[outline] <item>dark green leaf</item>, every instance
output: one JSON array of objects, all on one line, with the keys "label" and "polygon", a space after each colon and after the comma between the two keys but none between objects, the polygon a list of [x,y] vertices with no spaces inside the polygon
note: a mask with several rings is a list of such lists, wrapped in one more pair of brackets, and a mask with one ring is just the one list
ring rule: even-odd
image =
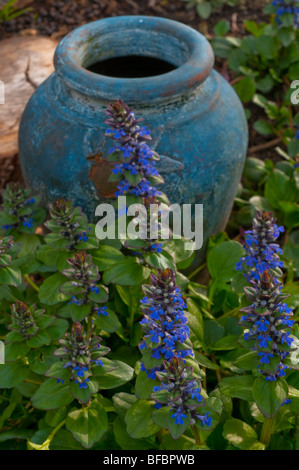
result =
[{"label": "dark green leaf", "polygon": [[267,381],[263,378],[257,378],[253,385],[253,398],[261,412],[268,418],[272,418],[278,411],[287,397],[288,395],[288,387],[286,383],[283,379],[279,379],[276,381]]},{"label": "dark green leaf", "polygon": [[159,430],[159,426],[154,423],[151,416],[154,410],[153,403],[142,399],[135,402],[130,408],[126,414],[125,419],[127,426],[127,431],[130,436],[137,439],[148,437],[154,434]]},{"label": "dark green leaf", "polygon": [[35,408],[39,409],[48,410],[58,408],[62,406],[65,406],[72,402],[74,398],[70,391],[69,383],[57,383],[56,379],[52,378],[49,378],[41,385],[32,398],[32,403]]},{"label": "dark green leaf", "polygon": [[106,412],[103,406],[95,400],[91,404],[91,405],[80,409],[69,412],[66,423],[66,428],[72,433],[76,440],[82,444],[86,448],[90,448],[98,441],[99,441],[108,428],[108,421]]}]

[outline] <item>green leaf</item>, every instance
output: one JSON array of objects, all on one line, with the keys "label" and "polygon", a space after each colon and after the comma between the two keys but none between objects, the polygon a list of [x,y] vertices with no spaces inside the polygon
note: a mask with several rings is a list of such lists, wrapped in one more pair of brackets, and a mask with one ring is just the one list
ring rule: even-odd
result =
[{"label": "green leaf", "polygon": [[70,388],[68,383],[57,383],[55,378],[49,378],[41,385],[32,398],[32,404],[35,408],[44,410],[48,410],[58,408],[62,406],[65,406],[72,402],[74,398],[70,392]]},{"label": "green leaf", "polygon": [[273,59],[273,58],[277,57],[278,51],[277,42],[275,37],[268,36],[264,35],[259,36],[257,40],[256,44],[258,52],[260,53],[262,57],[269,59]]},{"label": "green leaf", "polygon": [[214,345],[213,343],[212,349],[217,350],[230,350],[235,349],[239,347],[238,338],[238,336],[236,335],[228,335],[223,338],[219,339]]},{"label": "green leaf", "polygon": [[257,158],[252,157],[248,157],[245,162],[244,173],[244,177],[258,184],[260,180],[267,175],[267,170],[263,161]]},{"label": "green leaf", "polygon": [[39,330],[37,334],[29,339],[28,341],[27,339],[27,345],[31,347],[29,348],[40,348],[41,346],[48,345],[51,343],[51,338],[49,334],[48,335],[47,330]]},{"label": "green leaf", "polygon": [[20,252],[19,250],[18,257],[20,257],[30,255],[34,255],[35,252],[37,248],[40,244],[40,240],[38,236],[37,235],[29,234],[20,234],[16,239],[17,242],[20,243],[21,247]]},{"label": "green leaf", "polygon": [[12,388],[16,386],[22,382],[28,375],[30,371],[29,367],[21,360],[6,364],[0,364],[0,388]]},{"label": "green leaf", "polygon": [[128,365],[120,361],[117,360],[113,361],[117,364],[118,368],[104,375],[105,376],[96,377],[96,369],[94,373],[94,378],[96,378],[99,384],[100,389],[109,389],[118,387],[130,381],[133,377],[134,373],[134,369]]},{"label": "green leaf", "polygon": [[230,419],[225,422],[223,429],[223,437],[229,441],[232,444],[239,449],[243,450],[247,450],[249,449],[258,442],[258,437],[256,432],[251,426],[244,422],[238,419]]},{"label": "green leaf", "polygon": [[0,434],[0,442],[4,442],[8,440],[17,439],[26,439],[30,438],[33,432],[32,430],[26,429],[10,429],[12,430],[5,431],[1,433]]},{"label": "green leaf", "polygon": [[120,417],[124,419],[126,414],[129,409],[137,400],[136,396],[134,395],[129,394],[125,392],[119,392],[121,393],[114,394],[112,398],[114,406],[116,410]]},{"label": "green leaf", "polygon": [[53,341],[54,340],[60,339],[67,330],[69,326],[69,324],[66,320],[62,319],[55,319],[55,321],[47,328],[47,332]]},{"label": "green leaf", "polygon": [[215,320],[205,320],[204,325],[204,336],[205,342],[207,346],[211,346],[213,345],[222,338],[224,337],[225,333],[225,329]]},{"label": "green leaf", "polygon": [[99,270],[99,271],[103,271],[110,267],[123,261],[125,257],[124,256],[120,251],[115,248],[111,246],[106,245],[102,245],[93,253],[92,258],[93,256],[93,262],[98,266]]},{"label": "green leaf", "polygon": [[167,422],[168,428],[173,439],[177,439],[182,435],[189,425],[190,423],[191,417],[189,412],[186,413],[186,418],[183,419],[183,424],[175,424],[175,418],[172,418],[173,412],[173,410],[169,410],[169,412],[167,418]]},{"label": "green leaf", "polygon": [[32,371],[37,374],[42,375],[48,370],[53,363],[57,362],[57,358],[53,354],[56,348],[52,346],[46,346],[39,350],[33,350],[28,354],[29,364]]},{"label": "green leaf", "polygon": [[108,429],[108,421],[106,412],[103,406],[95,400],[91,404],[91,405],[80,409],[69,412],[66,422],[66,428],[73,434],[74,438],[86,448],[91,448],[94,444],[100,440],[103,435]]},{"label": "green leaf", "polygon": [[251,33],[255,36],[258,37],[262,35],[264,29],[259,26],[255,21],[245,20],[244,23],[246,30]]},{"label": "green leaf", "polygon": [[59,252],[56,248],[48,245],[41,245],[37,251],[36,255],[37,259],[41,261],[46,265],[55,267],[56,265]]},{"label": "green leaf", "polygon": [[254,124],[253,126],[256,131],[260,134],[265,136],[273,134],[273,132],[274,130],[272,125],[266,121],[264,120],[257,120]]},{"label": "green leaf", "polygon": [[168,421],[169,410],[170,412],[169,407],[165,406],[159,409],[155,409],[152,414],[152,418],[155,424],[166,429],[168,428],[167,419]]},{"label": "green leaf", "polygon": [[66,407],[62,407],[57,409],[47,411],[45,417],[45,421],[48,426],[55,427],[67,417],[68,411]]},{"label": "green leaf", "polygon": [[135,402],[131,407],[126,414],[125,418],[125,422],[127,426],[127,431],[130,436],[137,439],[148,437],[154,434],[159,430],[159,426],[154,423],[151,416],[154,410],[153,403],[142,399]]},{"label": "green leaf", "polygon": [[[196,316],[191,313],[188,311],[186,311],[185,314],[186,317],[188,322],[188,325],[193,335],[197,338],[200,343],[201,344],[202,344],[204,335],[204,324],[203,320],[201,316]],[[188,301],[188,307],[190,304],[189,299]]]},{"label": "green leaf", "polygon": [[22,275],[21,271],[17,268],[9,267],[1,267],[0,272],[0,283],[17,287],[18,286],[22,283]]},{"label": "green leaf", "polygon": [[222,379],[219,385],[220,391],[225,395],[235,398],[239,398],[248,401],[253,401],[252,390],[254,380],[254,376],[248,375],[247,376],[243,376],[229,377]]},{"label": "green leaf", "polygon": [[54,305],[59,302],[62,302],[68,299],[69,297],[60,292],[60,287],[65,281],[65,277],[60,273],[55,273],[47,278],[40,287],[40,291],[38,295],[39,299],[43,304],[50,305]]},{"label": "green leaf", "polygon": [[[257,90],[261,91],[263,93],[269,93],[273,88],[275,84],[275,82],[270,74],[267,74],[266,76],[260,79],[256,79],[255,81]],[[273,129],[272,132],[273,134]]]},{"label": "green leaf", "polygon": [[279,379],[276,381],[267,381],[263,378],[257,378],[253,385],[253,398],[256,403],[258,407],[265,417],[272,418],[278,411],[287,397],[288,395],[288,387],[286,383],[283,379]]},{"label": "green leaf", "polygon": [[113,430],[116,442],[122,449],[127,451],[130,450],[144,450],[153,449],[153,442],[143,439],[134,439],[127,434],[126,426],[122,419],[118,416],[113,423]]},{"label": "green leaf", "polygon": [[254,196],[249,199],[249,202],[256,212],[256,210],[257,210],[264,211],[262,210],[271,211],[272,208],[266,199],[262,197],[258,196]]},{"label": "green leaf", "polygon": [[145,371],[141,371],[138,375],[136,380],[135,391],[137,397],[141,399],[149,399],[153,391],[153,387],[160,384],[158,383],[161,383],[157,380],[153,380],[147,377],[147,375]]},{"label": "green leaf", "polygon": [[79,384],[74,382],[71,382],[70,387],[71,392],[75,399],[76,398],[80,403],[84,404],[87,404],[90,400],[92,396],[96,394],[98,392],[99,388],[98,382],[95,380],[90,380],[87,384],[87,388],[79,388]]},{"label": "green leaf", "polygon": [[195,249],[195,244],[189,240],[186,239],[182,237],[183,238],[177,239],[170,239],[164,244],[163,249],[164,250],[168,252],[172,257],[174,260],[175,264],[179,264],[183,262],[191,257],[193,253],[193,250],[187,250],[185,247],[186,243],[193,245]]},{"label": "green leaf", "polygon": [[222,243],[214,248],[208,253],[207,262],[210,273],[212,277],[218,281],[227,282],[231,280],[235,276],[236,272],[236,264],[244,254],[244,250],[241,245],[237,242],[233,241],[227,241]]},{"label": "green leaf", "polygon": [[111,283],[123,285],[134,286],[143,282],[147,278],[148,278],[150,273],[150,269],[144,267],[139,263],[137,258],[133,257],[129,257],[113,265],[105,270],[103,277],[104,282],[107,284]]},{"label": "green leaf", "polygon": [[294,181],[290,179],[287,175],[278,169],[274,169],[273,173],[271,175],[268,179],[265,186],[265,196],[273,208],[278,209],[281,207],[281,201],[295,202],[297,193],[297,189]]},{"label": "green leaf", "polygon": [[218,370],[219,368],[220,367],[216,364],[215,364],[205,356],[197,351],[195,351],[195,358],[199,365],[200,365],[203,367],[214,370]]},{"label": "green leaf", "polygon": [[292,157],[294,157],[299,154],[299,143],[298,139],[294,138],[295,139],[291,139],[288,145],[288,154]]},{"label": "green leaf", "polygon": [[61,310],[59,310],[59,315],[60,313],[62,317],[63,315],[68,313],[71,318],[74,322],[80,322],[90,314],[91,310],[91,304],[88,304],[78,305],[71,303],[73,304],[63,306]]},{"label": "green leaf", "polygon": [[242,101],[245,103],[251,101],[256,91],[256,88],[255,83],[253,78],[249,77],[244,77],[234,85],[234,88]]},{"label": "green leaf", "polygon": [[112,310],[108,309],[107,308],[108,315],[104,316],[101,314],[96,316],[96,323],[97,327],[99,330],[103,330],[109,333],[113,333],[114,332],[118,329],[119,325],[119,321],[117,316]]},{"label": "green leaf", "polygon": [[98,303],[103,303],[107,301],[109,296],[109,292],[107,287],[103,286],[104,285],[97,284],[97,286],[100,290],[100,292],[98,293],[94,292],[90,292],[88,295],[88,299],[93,302]]},{"label": "green leaf", "polygon": [[5,360],[6,362],[15,361],[23,357],[27,354],[30,349],[30,347],[25,343],[10,343],[5,346]]},{"label": "green leaf", "polygon": [[259,364],[259,359],[256,351],[251,351],[241,356],[235,361],[233,363],[235,366],[242,370],[251,370],[256,369]]},{"label": "green leaf", "polygon": [[50,368],[46,371],[45,376],[50,378],[54,378],[62,380],[67,380],[71,377],[71,372],[69,368],[65,368],[63,365],[63,361],[57,360],[56,358],[56,362],[53,363]]},{"label": "green leaf", "polygon": [[223,19],[218,22],[217,23],[213,28],[214,33],[219,36],[223,36],[229,32],[230,28],[230,24],[227,20]]},{"label": "green leaf", "polygon": [[294,39],[294,31],[291,31],[290,28],[285,27],[281,27],[278,31],[277,36],[280,40],[283,45],[283,46],[287,47],[291,44]]},{"label": "green leaf", "polygon": [[211,14],[212,10],[212,6],[210,2],[204,2],[196,5],[196,9],[199,16],[203,19],[208,19]]},{"label": "green leaf", "polygon": [[155,268],[163,270],[167,268],[169,268],[173,270],[175,270],[175,264],[173,258],[167,253],[157,253],[153,252],[144,255],[144,260],[151,266]]},{"label": "green leaf", "polygon": [[84,448],[80,445],[78,441],[74,439],[72,433],[65,429],[60,429],[55,435],[51,444],[50,445],[50,450],[84,450]]}]

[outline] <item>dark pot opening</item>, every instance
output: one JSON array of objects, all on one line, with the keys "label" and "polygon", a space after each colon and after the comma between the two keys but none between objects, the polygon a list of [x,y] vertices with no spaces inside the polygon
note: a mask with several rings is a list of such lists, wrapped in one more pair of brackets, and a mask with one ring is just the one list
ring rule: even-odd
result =
[{"label": "dark pot opening", "polygon": [[150,77],[164,74],[175,70],[177,67],[170,63],[160,59],[152,57],[132,55],[127,55],[129,56],[111,58],[97,62],[86,68],[88,70],[94,73],[106,76],[121,78],[139,78]]}]

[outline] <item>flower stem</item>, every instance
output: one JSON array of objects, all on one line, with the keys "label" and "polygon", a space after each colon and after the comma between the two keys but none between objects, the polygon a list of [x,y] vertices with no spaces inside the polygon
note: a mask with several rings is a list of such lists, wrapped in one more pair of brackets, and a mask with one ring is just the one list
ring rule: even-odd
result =
[{"label": "flower stem", "polygon": [[199,446],[200,446],[204,445],[204,441],[203,441],[201,436],[198,430],[194,423],[191,427],[192,430],[194,435],[196,445]]},{"label": "flower stem", "polygon": [[92,328],[92,315],[89,315],[88,318],[88,322],[86,335],[87,339],[89,339],[91,334]]},{"label": "flower stem", "polygon": [[63,420],[63,421],[59,423],[51,433],[48,438],[50,442],[52,441],[55,435],[62,426],[66,423],[66,419]]},{"label": "flower stem", "polygon": [[266,418],[263,424],[262,430],[261,432],[260,441],[265,444],[268,444],[270,440],[272,432],[274,428],[274,419],[272,418]]},{"label": "flower stem", "polygon": [[29,379],[24,379],[24,382],[38,385],[42,385],[43,382],[41,382]]},{"label": "flower stem", "polygon": [[189,280],[198,274],[206,265],[206,263],[203,264],[194,270],[188,277]]},{"label": "flower stem", "polygon": [[24,274],[24,278],[29,285],[37,292],[41,291],[40,290],[38,286],[32,281],[28,274]]},{"label": "flower stem", "polygon": [[130,326],[129,324],[130,330],[130,337],[132,341],[133,333],[134,321],[136,309],[136,301],[133,301],[132,296],[130,296],[130,303],[129,307],[130,315]]},{"label": "flower stem", "polygon": [[[220,383],[222,379],[221,374],[219,369],[216,369],[215,371],[218,383],[219,381]],[[212,362],[216,365],[218,365],[217,362],[216,358],[215,357],[213,354],[210,354],[210,358]]]},{"label": "flower stem", "polygon": [[201,435],[198,430],[196,426],[194,424],[192,425],[191,426],[194,436],[195,440],[197,446],[202,446],[204,444],[204,440],[203,442]]}]

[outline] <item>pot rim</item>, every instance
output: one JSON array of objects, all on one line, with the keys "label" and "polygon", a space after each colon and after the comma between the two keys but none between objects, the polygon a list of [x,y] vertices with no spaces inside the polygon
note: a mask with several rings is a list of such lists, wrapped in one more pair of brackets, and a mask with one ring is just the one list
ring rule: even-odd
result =
[{"label": "pot rim", "polygon": [[[67,87],[85,96],[106,101],[112,101],[120,98],[124,101],[130,103],[145,103],[155,101],[167,100],[187,93],[204,82],[208,76],[214,64],[214,53],[207,39],[195,29],[176,21],[159,17],[137,16],[122,16],[106,18],[92,22],[77,28],[65,36],[57,46],[54,57],[54,65],[57,74]],[[139,31],[146,31],[149,35],[158,33],[172,37],[183,44],[187,52],[188,56],[182,65],[178,65],[174,70],[160,75],[140,78],[117,78],[91,72],[84,67],[84,55],[88,49],[88,43],[92,38],[114,32],[119,35],[123,29],[130,30],[135,33]],[[143,51],[143,57],[147,52]]]}]

